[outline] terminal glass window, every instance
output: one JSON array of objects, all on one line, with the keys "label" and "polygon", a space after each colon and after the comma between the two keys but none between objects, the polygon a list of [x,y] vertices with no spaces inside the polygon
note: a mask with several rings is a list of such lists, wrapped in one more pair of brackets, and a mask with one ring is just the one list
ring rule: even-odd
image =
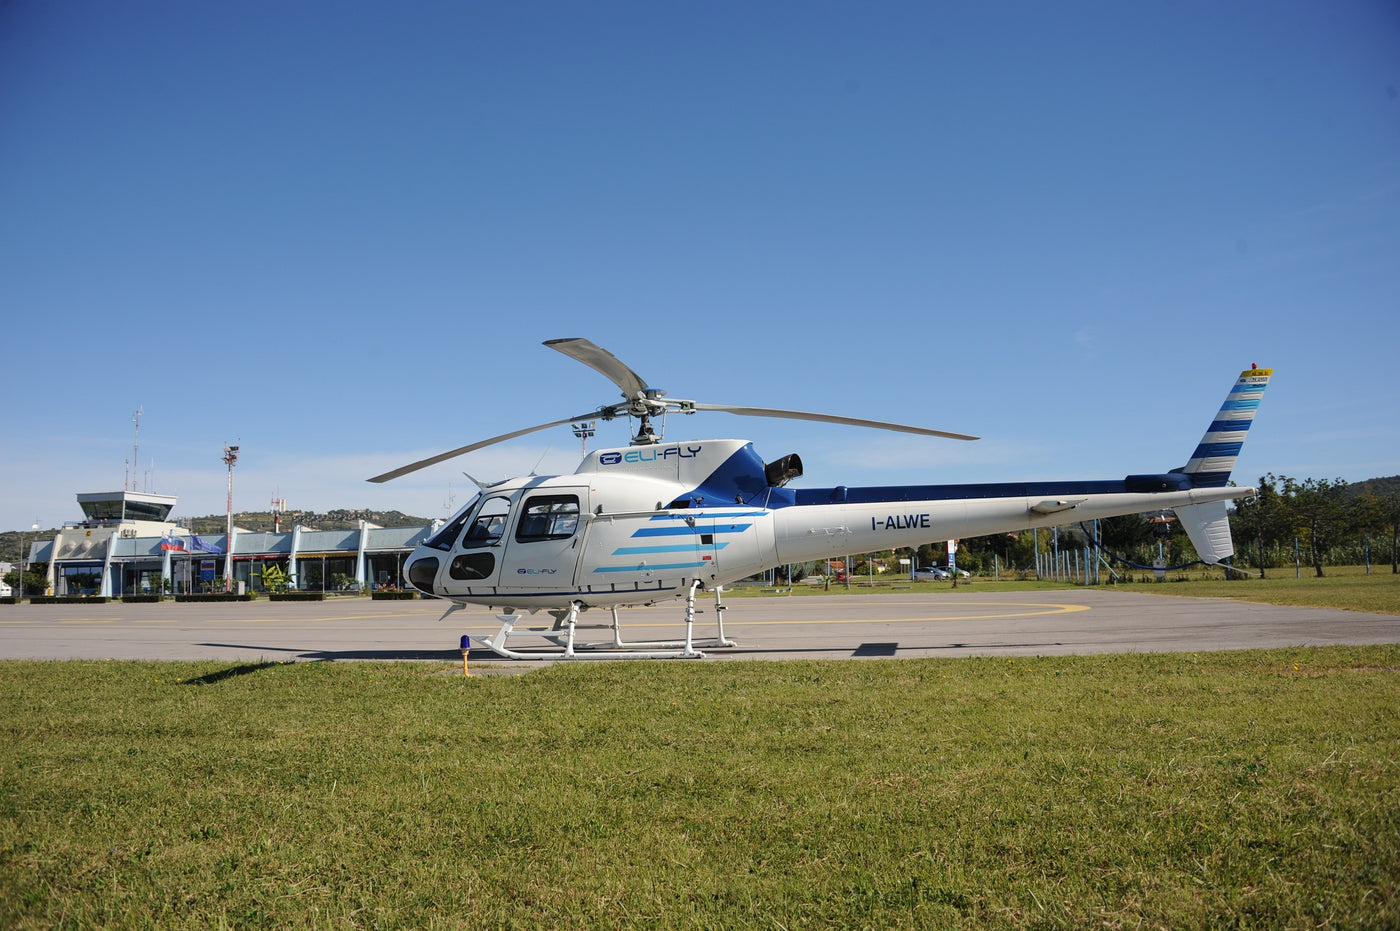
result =
[{"label": "terminal glass window", "polygon": [[82,509],[86,518],[93,521],[108,521],[121,520],[123,516],[122,500],[118,499],[81,502]]},{"label": "terminal glass window", "polygon": [[129,520],[163,521],[167,519],[172,508],[170,504],[133,500],[126,500],[124,510],[124,517]]}]

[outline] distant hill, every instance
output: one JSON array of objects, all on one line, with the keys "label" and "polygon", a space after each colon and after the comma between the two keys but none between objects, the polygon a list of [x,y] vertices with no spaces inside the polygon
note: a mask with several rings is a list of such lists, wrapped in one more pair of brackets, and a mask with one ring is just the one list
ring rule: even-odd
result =
[{"label": "distant hill", "polygon": [[1348,484],[1348,491],[1353,494],[1363,494],[1368,491],[1377,497],[1384,497],[1390,494],[1400,493],[1400,475],[1388,477],[1376,478]]},{"label": "distant hill", "polygon": [[[325,530],[358,529],[361,519],[382,527],[422,527],[431,523],[431,519],[404,514],[396,510],[384,511],[337,509],[322,514],[308,511],[288,511],[280,514],[280,526],[283,531],[289,531],[298,524],[304,529]],[[228,516],[221,514],[198,517],[181,517],[177,520],[196,534],[214,534],[226,532]],[[234,512],[233,521],[235,527],[254,532],[272,532],[274,528],[274,516],[272,512],[245,512]]]}]

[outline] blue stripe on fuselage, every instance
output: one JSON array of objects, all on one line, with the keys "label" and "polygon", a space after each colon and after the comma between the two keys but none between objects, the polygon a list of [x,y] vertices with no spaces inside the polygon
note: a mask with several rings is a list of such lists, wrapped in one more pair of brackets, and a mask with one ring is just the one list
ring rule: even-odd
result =
[{"label": "blue stripe on fuselage", "polygon": [[1081,495],[1127,493],[1129,489],[1124,479],[1102,481],[1003,483],[953,485],[869,487],[853,487],[837,489],[797,489],[796,505],[811,505],[852,503],[857,504],[914,501],[1032,497],[1042,498]]},{"label": "blue stripe on fuselage", "polygon": [[685,523],[680,526],[656,527],[643,527],[633,532],[632,537],[693,536],[703,534],[741,533],[749,528],[752,524],[719,524],[709,525],[698,523],[693,527]]}]

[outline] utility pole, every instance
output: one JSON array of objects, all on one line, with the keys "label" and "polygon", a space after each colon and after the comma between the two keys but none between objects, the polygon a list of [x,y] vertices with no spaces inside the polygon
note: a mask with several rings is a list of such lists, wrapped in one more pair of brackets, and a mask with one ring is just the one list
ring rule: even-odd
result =
[{"label": "utility pole", "polygon": [[227,467],[228,480],[227,517],[225,549],[225,592],[232,591],[232,574],[233,564],[232,541],[233,487],[233,470],[238,458],[239,445],[225,445],[223,460]]},{"label": "utility pole", "polygon": [[129,489],[133,491],[139,491],[139,427],[140,419],[143,413],[143,406],[133,413],[132,420],[134,427],[133,455],[131,465],[129,484]]},{"label": "utility pole", "polygon": [[581,440],[583,456],[587,455],[588,438],[592,437],[595,433],[596,420],[584,422],[571,424],[574,435]]}]

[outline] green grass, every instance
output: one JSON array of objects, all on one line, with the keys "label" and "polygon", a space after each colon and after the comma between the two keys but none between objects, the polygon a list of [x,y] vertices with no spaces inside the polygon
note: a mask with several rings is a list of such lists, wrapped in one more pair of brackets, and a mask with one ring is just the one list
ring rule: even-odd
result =
[{"label": "green grass", "polygon": [[1361,566],[1325,567],[1323,578],[1317,578],[1311,567],[1303,566],[1300,577],[1293,568],[1269,570],[1266,579],[1253,578],[1240,581],[1226,581],[1222,578],[1207,578],[1182,582],[1134,585],[1130,590],[1145,591],[1155,594],[1226,598],[1280,605],[1322,607],[1376,613],[1400,614],[1400,575],[1392,574],[1387,565],[1373,568],[1369,576]]},{"label": "green grass", "polygon": [[495,927],[1248,928],[1395,927],[1400,924],[1400,646],[1208,654],[842,662],[608,663],[559,665],[526,675],[463,678],[446,664],[0,663],[0,927]]},{"label": "green grass", "polygon": [[[1150,573],[1133,572],[1134,582],[1117,585],[1118,590],[1160,595],[1231,598],[1278,605],[1323,607],[1377,613],[1400,614],[1400,575],[1392,574],[1388,565],[1373,566],[1369,575],[1362,566],[1326,566],[1324,578],[1316,578],[1311,567],[1303,566],[1300,578],[1293,567],[1269,570],[1266,579],[1252,578],[1225,581],[1223,570],[1200,568],[1170,573],[1167,582],[1150,581]],[[980,577],[960,584],[956,591],[992,593],[1074,589],[1082,587],[1071,583],[1032,580],[994,582],[989,578]],[[954,590],[950,582],[912,582],[878,577],[873,586],[876,591],[941,592]],[[849,587],[833,582],[829,591],[818,585],[796,584],[791,594],[833,596],[851,593],[870,593],[872,586],[866,579],[854,579]],[[725,597],[787,595],[786,587],[778,590],[748,587],[726,590]],[[1103,577],[1106,587],[1110,575],[1104,571]]]}]

